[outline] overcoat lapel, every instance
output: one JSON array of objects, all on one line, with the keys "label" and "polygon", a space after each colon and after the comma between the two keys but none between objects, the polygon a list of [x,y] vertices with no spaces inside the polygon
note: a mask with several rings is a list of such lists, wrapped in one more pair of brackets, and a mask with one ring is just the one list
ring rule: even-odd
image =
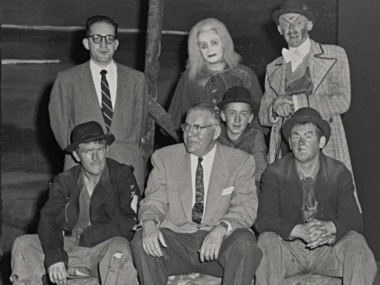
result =
[{"label": "overcoat lapel", "polygon": [[83,70],[79,73],[81,78],[82,82],[80,85],[82,90],[82,94],[83,94],[87,101],[88,105],[84,111],[84,112],[88,112],[90,110],[92,111],[95,117],[94,120],[100,123],[103,128],[103,130],[106,130],[106,128],[101,110],[94,83],[91,72],[90,65],[90,61],[89,61],[82,66]]},{"label": "overcoat lapel", "polygon": [[224,155],[223,150],[217,142],[217,147],[213,164],[212,168],[207,196],[205,211],[203,222],[205,224],[207,224],[213,216],[213,214],[217,208],[223,191],[226,186],[227,180],[229,176],[229,167]]},{"label": "overcoat lapel", "polygon": [[277,96],[286,94],[285,93],[285,78],[286,64],[283,58],[281,56],[275,64],[273,72],[269,75],[268,74],[268,79],[267,79],[271,88],[277,95]]},{"label": "overcoat lapel", "polygon": [[311,53],[310,68],[313,85],[314,87],[313,94],[316,92],[319,86],[329,71],[335,64],[337,60],[337,58],[331,57],[327,57],[324,53],[324,51],[321,45],[313,41],[312,42],[311,49]]},{"label": "overcoat lapel", "polygon": [[288,170],[287,179],[289,183],[286,183],[285,187],[284,187],[287,192],[288,196],[302,217],[303,217],[302,209],[303,199],[303,192],[302,187],[299,176],[296,169],[295,160],[293,157],[289,162]]}]

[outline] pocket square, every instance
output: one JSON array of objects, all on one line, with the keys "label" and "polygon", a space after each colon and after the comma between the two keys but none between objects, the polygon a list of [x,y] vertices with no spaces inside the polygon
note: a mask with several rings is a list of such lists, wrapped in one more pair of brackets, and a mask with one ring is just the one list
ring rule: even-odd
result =
[{"label": "pocket square", "polygon": [[224,189],[223,188],[222,195],[228,195],[232,193],[234,189],[234,186],[229,187]]}]

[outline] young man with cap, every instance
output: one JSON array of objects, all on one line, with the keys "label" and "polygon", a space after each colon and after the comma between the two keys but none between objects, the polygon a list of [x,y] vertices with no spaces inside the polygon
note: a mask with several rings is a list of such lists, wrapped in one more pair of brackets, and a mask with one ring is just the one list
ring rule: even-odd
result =
[{"label": "young man with cap", "polygon": [[310,39],[309,35],[315,23],[315,16],[307,0],[283,0],[279,10],[274,11],[272,17],[276,24],[279,32],[284,38],[289,48],[282,49],[282,55],[267,66],[265,84],[265,93],[260,104],[259,118],[261,125],[272,126],[268,156],[269,164],[275,161],[290,151],[285,138],[281,137],[281,125],[301,107],[311,107],[317,110],[321,114],[322,118],[328,121],[331,127],[331,138],[323,150],[324,154],[340,161],[352,172],[350,157],[344,129],[341,117],[350,107],[351,96],[350,75],[349,64],[345,50],[338,46],[321,44]]},{"label": "young man with cap", "polygon": [[67,283],[67,278],[74,278],[90,276],[98,278],[101,284],[137,284],[137,274],[133,264],[129,244],[133,234],[132,229],[136,223],[137,204],[141,196],[131,167],[119,163],[106,157],[108,146],[114,142],[115,138],[113,134],[104,134],[102,127],[96,122],[92,121],[76,126],[73,130],[71,136],[72,143],[66,149],[80,164],[60,174],[50,186],[49,199],[41,211],[41,216],[37,235],[27,235],[17,238],[14,243],[12,251],[12,270],[11,281],[15,284],[43,284],[42,277],[47,274],[51,282],[60,285]]},{"label": "young man with cap", "polygon": [[284,278],[300,273],[315,273],[335,277],[343,277],[343,285],[371,285],[374,280],[377,269],[373,254],[369,248],[364,238],[360,233],[363,227],[362,218],[354,196],[354,187],[351,173],[341,162],[324,155],[321,151],[328,142],[331,135],[331,128],[329,123],[321,117],[317,110],[306,107],[298,109],[291,118],[286,121],[282,129],[284,137],[288,139],[292,153],[288,154],[278,161],[269,165],[262,177],[262,191],[259,202],[258,217],[254,225],[260,234],[258,241],[259,248],[263,251],[263,258],[256,273],[256,280],[258,285],[278,285],[283,284]]},{"label": "young man with cap", "polygon": [[221,117],[227,126],[222,126],[221,133],[218,140],[221,144],[246,151],[247,152],[254,156],[256,164],[255,178],[257,190],[259,189],[261,176],[267,165],[267,149],[265,144],[264,135],[261,130],[254,128],[250,125],[253,119],[257,117],[259,107],[257,103],[251,99],[250,91],[246,87],[237,86],[228,89],[224,96],[224,100],[217,104],[217,105],[221,111]]}]

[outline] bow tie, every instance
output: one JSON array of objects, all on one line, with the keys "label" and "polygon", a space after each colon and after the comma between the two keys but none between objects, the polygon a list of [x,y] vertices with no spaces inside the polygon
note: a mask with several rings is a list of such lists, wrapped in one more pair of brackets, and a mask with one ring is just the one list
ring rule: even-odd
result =
[{"label": "bow tie", "polygon": [[298,67],[301,62],[302,62],[303,58],[297,48],[288,50],[284,48],[282,50],[282,54],[286,63],[291,62],[292,73]]}]

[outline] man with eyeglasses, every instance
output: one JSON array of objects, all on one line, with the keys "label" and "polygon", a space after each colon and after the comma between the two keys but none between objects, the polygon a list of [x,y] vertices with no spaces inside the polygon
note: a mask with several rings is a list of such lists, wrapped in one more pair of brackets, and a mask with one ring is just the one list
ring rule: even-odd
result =
[{"label": "man with eyeglasses", "polygon": [[[49,109],[51,126],[57,141],[63,151],[70,142],[70,133],[75,126],[84,122],[91,121],[97,121],[106,133],[112,133],[115,137],[115,142],[109,149],[109,157],[128,165],[132,165],[139,186],[143,191],[145,177],[144,172],[145,166],[139,145],[147,116],[147,105],[148,91],[144,74],[114,61],[113,56],[119,45],[119,41],[117,36],[118,24],[110,17],[99,15],[88,18],[86,25],[86,35],[83,40],[83,44],[90,54],[90,60],[85,63],[59,73],[55,81],[50,98]],[[65,157],[64,170],[68,169],[76,164],[76,160],[68,153]]]},{"label": "man with eyeglasses", "polygon": [[[81,163],[58,175],[50,187],[49,198],[42,210],[38,230],[38,235],[25,235],[17,238],[13,244],[12,253],[12,273],[11,278],[12,284],[30,284],[35,285],[46,284],[44,275],[54,284],[64,285],[69,283],[68,279],[81,278],[80,284],[94,284],[94,277],[102,284],[111,285],[137,284],[137,273],[134,267],[129,243],[133,235],[132,229],[136,225],[137,209],[137,204],[141,197],[136,181],[132,171],[132,167],[121,164],[112,159],[106,157],[107,149],[115,142],[114,134],[106,134],[97,122],[92,121],[78,125],[72,132],[72,143],[65,149]],[[88,277],[86,281],[82,279]]]},{"label": "man with eyeglasses", "polygon": [[251,284],[256,269],[260,262],[262,254],[256,244],[255,234],[249,230],[255,220],[258,207],[255,180],[255,162],[253,156],[240,150],[221,145],[216,141],[221,132],[220,121],[220,110],[212,104],[202,103],[191,108],[187,113],[186,121],[182,126],[184,133],[184,143],[159,149],[152,156],[153,169],[149,178],[144,200],[140,203],[139,216],[139,227],[143,229],[137,231],[131,244],[133,256],[141,284],[167,285],[169,275],[187,274],[196,272],[223,278],[223,284]]},{"label": "man with eyeglasses", "polygon": [[351,98],[350,73],[348,59],[345,51],[341,46],[321,44],[310,39],[310,34],[316,21],[311,5],[312,1],[304,0],[283,0],[280,9],[273,12],[272,17],[277,26],[278,31],[284,38],[289,48],[282,49],[282,56],[276,59],[267,66],[265,85],[265,93],[262,99],[259,112],[260,124],[271,127],[271,133],[268,154],[268,162],[272,163],[291,152],[285,138],[281,137],[281,127],[297,110],[303,107],[311,107],[317,110],[324,120],[328,121],[331,127],[331,138],[323,150],[324,154],[340,161],[352,172],[352,168],[349,151],[341,115],[349,110]]}]

